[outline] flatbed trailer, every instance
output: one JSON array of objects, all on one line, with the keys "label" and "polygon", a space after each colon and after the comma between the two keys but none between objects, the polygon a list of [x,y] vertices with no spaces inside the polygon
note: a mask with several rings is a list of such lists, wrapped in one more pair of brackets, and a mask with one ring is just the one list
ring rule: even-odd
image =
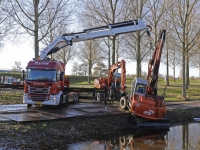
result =
[{"label": "flatbed trailer", "polygon": [[8,88],[15,89],[19,89],[23,90],[24,89],[24,85],[20,84],[12,85],[14,84],[0,84],[0,89],[3,88]]},{"label": "flatbed trailer", "polygon": [[[79,94],[79,98],[90,99],[96,99],[95,97],[95,93],[98,92],[105,94],[107,93],[105,89],[90,88],[74,87],[64,87],[64,89],[63,93],[66,94],[72,92],[77,93]],[[5,88],[14,89],[24,90],[24,85],[19,85],[21,84],[16,85],[8,84],[0,84],[0,89],[7,89]],[[88,96],[85,96],[84,94],[84,96],[80,93],[88,93]]]}]

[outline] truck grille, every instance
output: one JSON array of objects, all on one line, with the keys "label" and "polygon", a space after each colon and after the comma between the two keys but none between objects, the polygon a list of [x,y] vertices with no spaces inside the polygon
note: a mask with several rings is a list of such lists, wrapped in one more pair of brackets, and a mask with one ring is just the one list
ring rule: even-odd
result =
[{"label": "truck grille", "polygon": [[34,101],[42,101],[49,100],[50,87],[36,87],[28,86],[29,99],[32,99]]}]

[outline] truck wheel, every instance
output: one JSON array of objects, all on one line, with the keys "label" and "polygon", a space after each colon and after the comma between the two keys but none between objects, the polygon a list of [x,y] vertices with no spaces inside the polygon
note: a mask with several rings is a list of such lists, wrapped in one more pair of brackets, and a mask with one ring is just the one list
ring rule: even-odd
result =
[{"label": "truck wheel", "polygon": [[63,103],[63,106],[66,106],[68,103],[68,95],[65,95],[65,103]]},{"label": "truck wheel", "polygon": [[32,104],[27,104],[27,108],[33,107],[32,106]]},{"label": "truck wheel", "polygon": [[127,110],[128,109],[127,104],[127,99],[125,97],[121,97],[120,102],[120,107],[123,109]]}]

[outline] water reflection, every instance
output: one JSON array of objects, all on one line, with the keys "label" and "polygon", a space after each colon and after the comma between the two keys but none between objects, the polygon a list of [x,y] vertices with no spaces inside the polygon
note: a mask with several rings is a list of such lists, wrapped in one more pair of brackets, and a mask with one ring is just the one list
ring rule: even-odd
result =
[{"label": "water reflection", "polygon": [[126,135],[118,137],[108,138],[110,139],[104,139],[97,141],[90,141],[68,145],[69,150],[148,150],[152,149],[161,150],[200,150],[200,123],[191,123],[189,124],[184,124],[173,126],[169,128],[138,128],[135,133],[130,133],[130,135]]},{"label": "water reflection", "polygon": [[170,127],[170,132],[168,132],[167,137],[167,148],[170,150],[200,150],[200,123],[189,123],[191,124],[187,124]]}]

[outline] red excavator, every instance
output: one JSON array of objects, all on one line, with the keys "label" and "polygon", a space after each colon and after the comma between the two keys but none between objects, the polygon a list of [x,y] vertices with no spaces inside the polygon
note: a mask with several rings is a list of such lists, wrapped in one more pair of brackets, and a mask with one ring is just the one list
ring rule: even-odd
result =
[{"label": "red excavator", "polygon": [[[109,100],[113,101],[114,99],[118,100],[122,97],[121,96],[127,95],[125,93],[126,89],[126,85],[125,87],[126,81],[126,66],[125,68],[126,62],[124,60],[120,60],[122,61],[117,62],[110,67],[109,71],[108,78],[102,78],[94,79],[94,87],[100,89],[108,89],[108,93],[107,95]],[[100,99],[104,99],[104,97],[103,93],[96,93],[97,102],[98,101],[100,101]],[[117,68],[118,69],[121,68],[121,74],[116,72]]]},{"label": "red excavator", "polygon": [[[137,122],[138,125],[144,125],[141,122],[142,119],[142,122],[152,120],[158,121],[165,120],[166,110],[166,106],[165,102],[164,97],[158,96],[157,94],[157,90],[156,85],[158,80],[158,76],[160,61],[161,59],[162,49],[164,45],[165,39],[165,35],[166,31],[164,28],[161,32],[157,46],[152,56],[152,58],[148,63],[148,73],[147,80],[140,78],[136,77],[133,83],[133,87],[129,96],[125,96],[121,97],[120,102],[120,107],[124,109],[129,109]],[[153,124],[145,124],[145,126],[151,125]]]}]

